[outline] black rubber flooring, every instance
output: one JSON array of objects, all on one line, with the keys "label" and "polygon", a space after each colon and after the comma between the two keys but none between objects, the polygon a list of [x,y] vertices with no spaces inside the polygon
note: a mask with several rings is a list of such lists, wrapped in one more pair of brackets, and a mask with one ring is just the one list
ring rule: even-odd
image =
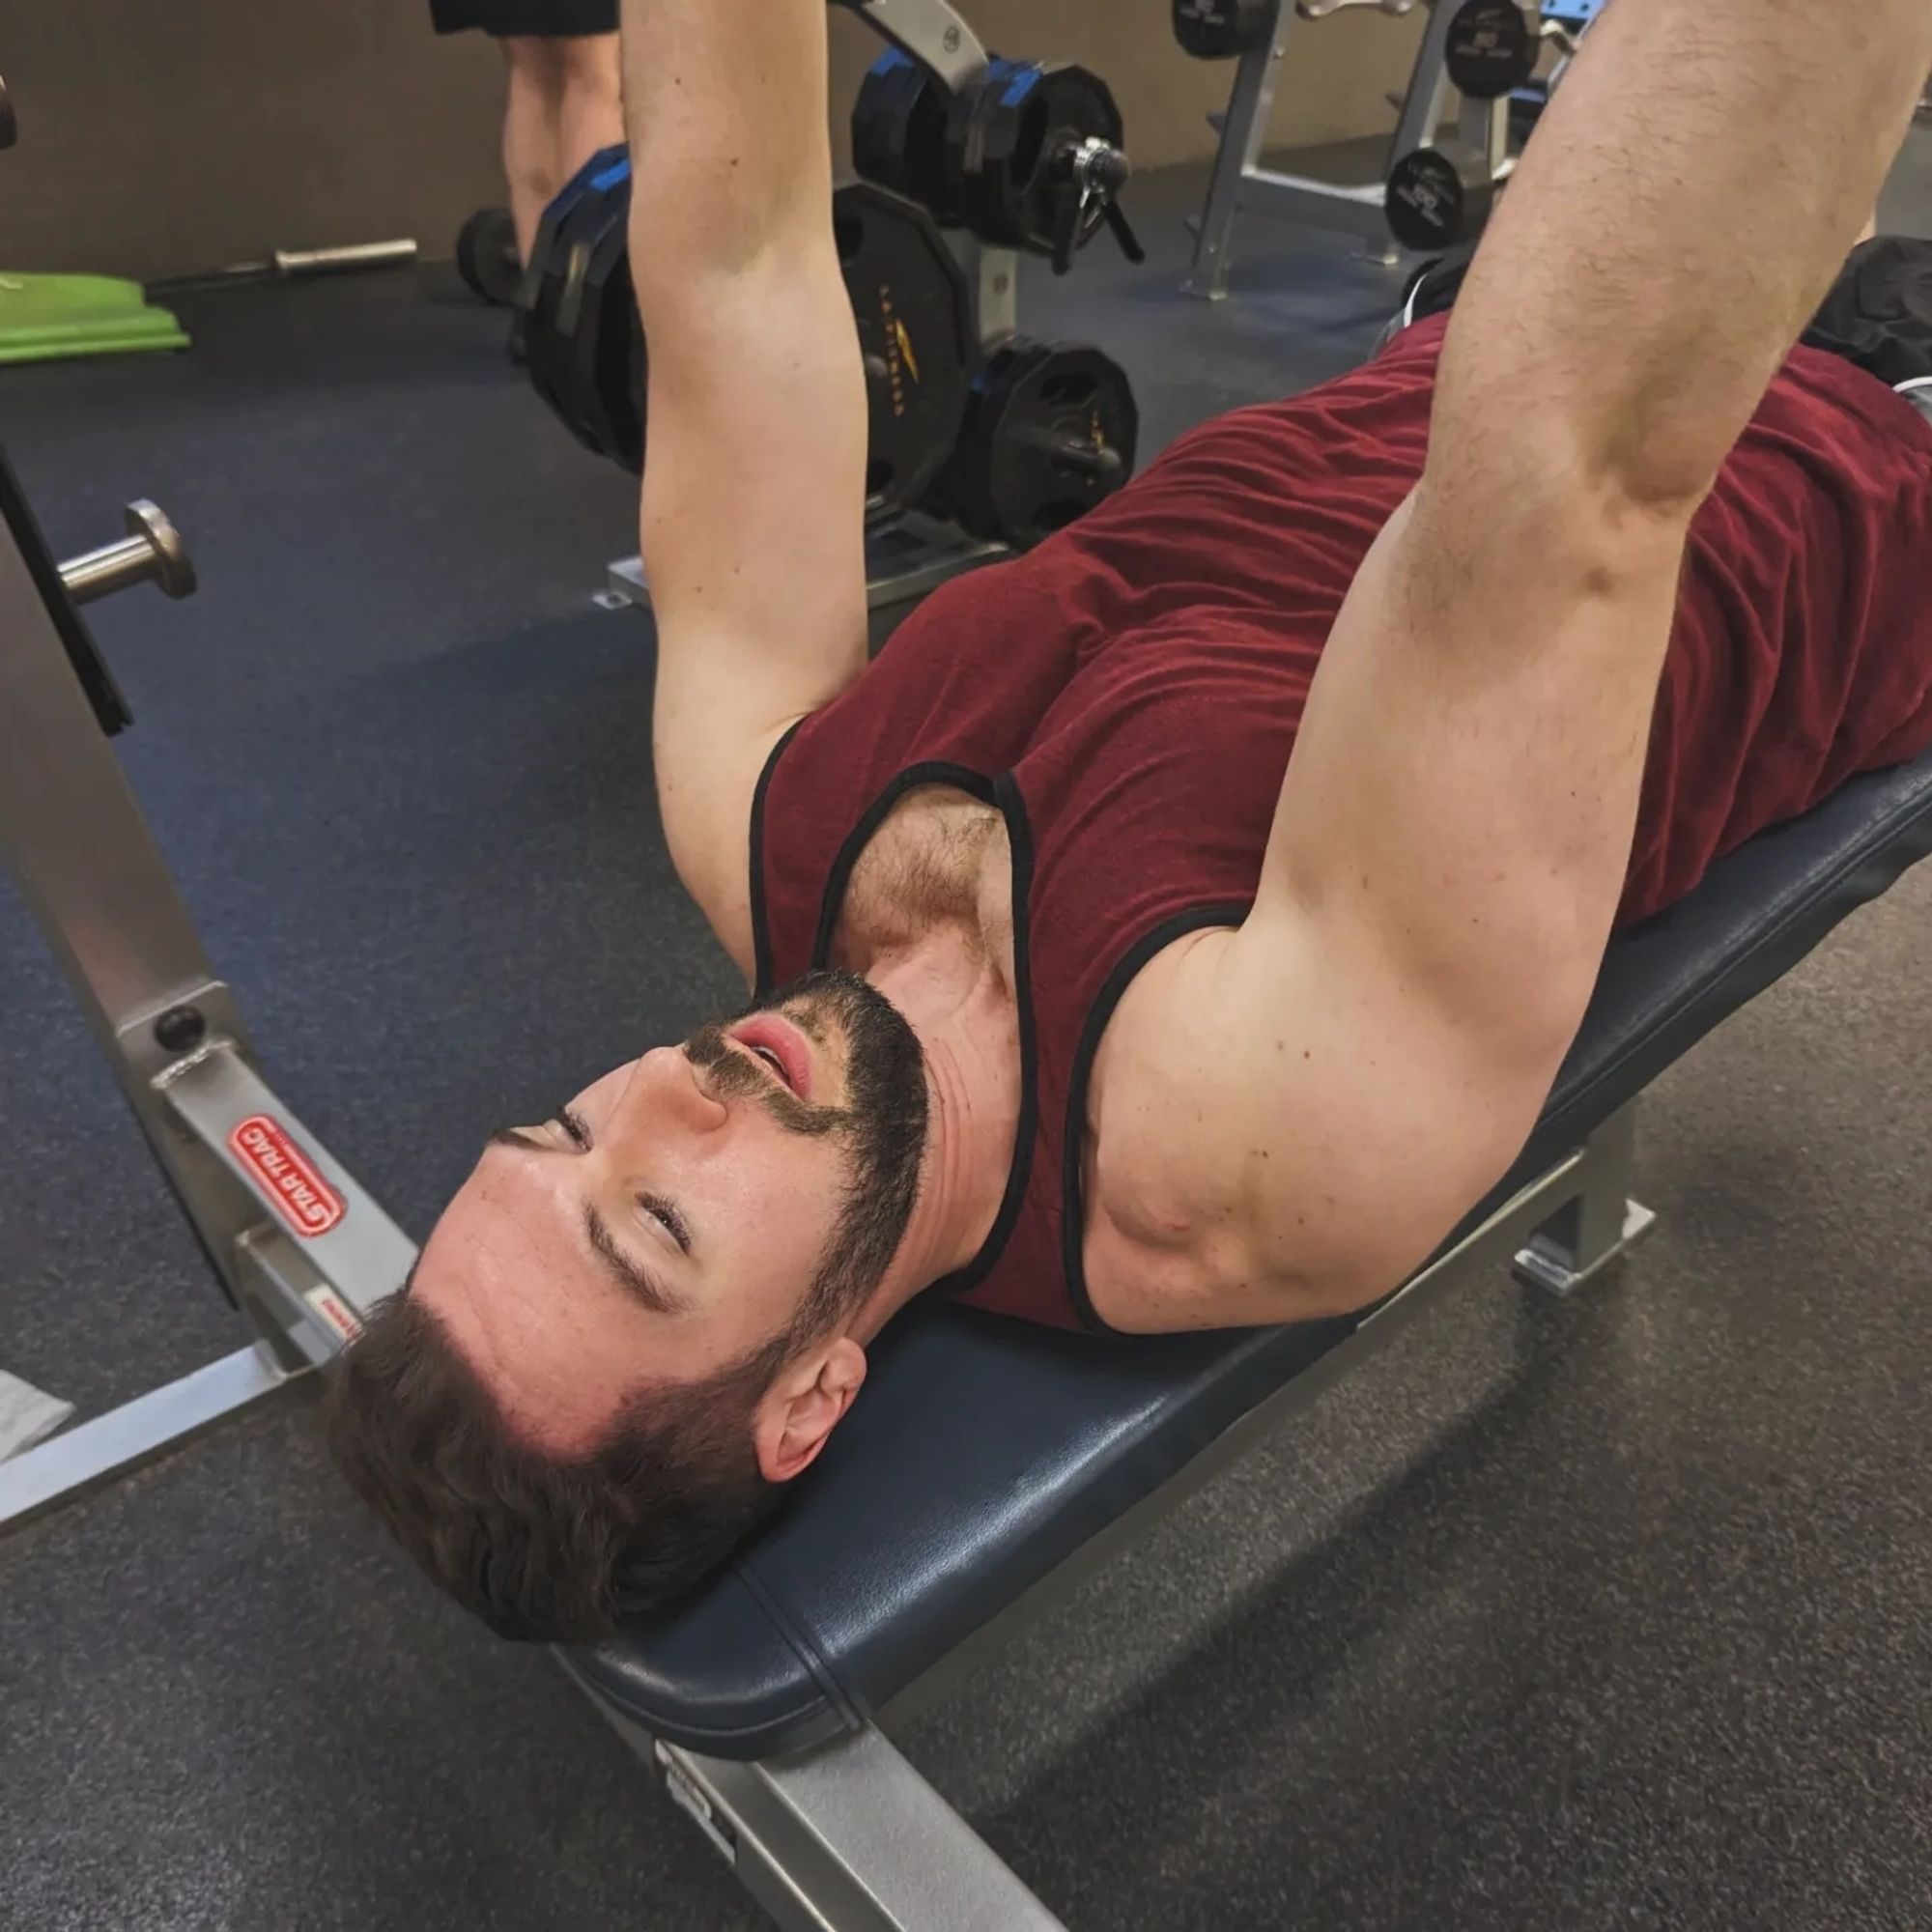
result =
[{"label": "black rubber flooring", "polygon": [[[1932,1920],[1932,1262],[1931,876],[1869,912],[1661,1084],[1647,1114],[1640,1180],[1663,1226],[1629,1266],[1569,1306],[1526,1299],[1501,1279],[1441,1309],[901,1736],[908,1753],[1077,1932],[1116,1928],[1920,1927]],[[205,588],[182,607],[140,593],[97,609],[96,628],[138,711],[127,765],[284,1095],[418,1235],[490,1126],[550,1104],[574,1079],[710,1010],[731,980],[673,883],[651,805],[648,625],[591,600],[634,526],[629,482],[574,449],[503,363],[500,323],[433,271],[185,301],[191,355],[0,371],[0,434],[63,554],[111,535],[126,497],[154,495],[190,536]],[[0,1927],[37,1932],[150,1928],[739,1928],[764,1923],[706,1845],[542,1656],[497,1644],[422,1587],[335,1488],[299,1403],[261,1414],[0,1548]],[[0,1365],[94,1410],[228,1350],[239,1340],[20,909],[0,893]],[[1151,449],[1212,410],[1305,384],[1359,357],[1397,284],[1337,239],[1248,224],[1233,301],[1210,308],[1177,294],[1193,177],[1140,184],[1135,209],[1156,259],[1134,273],[1096,254],[1064,284],[1029,273],[1021,319],[1035,332],[1092,335],[1133,371]],[[1894,185],[1889,222],[1932,231],[1932,161],[1916,153]]]}]

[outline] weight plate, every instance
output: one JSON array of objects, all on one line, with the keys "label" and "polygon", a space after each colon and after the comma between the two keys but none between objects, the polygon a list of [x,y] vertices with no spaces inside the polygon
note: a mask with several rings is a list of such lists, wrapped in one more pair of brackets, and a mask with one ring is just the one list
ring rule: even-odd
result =
[{"label": "weight plate", "polygon": [[1444,41],[1444,66],[1452,84],[1470,99],[1497,99],[1529,81],[1536,70],[1541,44],[1540,34],[1518,0],[1463,0],[1452,18]]},{"label": "weight plate", "polygon": [[585,240],[588,250],[581,288],[573,355],[575,394],[586,398],[586,425],[593,448],[635,472],[641,471],[644,442],[644,387],[643,334],[628,269],[629,213],[628,197]]},{"label": "weight plate", "polygon": [[1402,157],[1390,171],[1385,192],[1385,213],[1391,233],[1401,245],[1421,252],[1438,252],[1477,239],[1487,223],[1496,192],[1486,158],[1472,151],[1458,149],[1419,149]]},{"label": "weight plate", "polygon": [[1232,58],[1250,52],[1267,42],[1271,16],[1270,0],[1172,0],[1172,27],[1179,45],[1190,56],[1201,59]]},{"label": "weight plate", "polygon": [[514,300],[522,278],[522,265],[517,252],[513,220],[509,210],[501,207],[477,210],[461,226],[455,247],[455,262],[461,278],[475,296],[492,304],[506,305]]},{"label": "weight plate", "polygon": [[628,221],[630,176],[625,149],[616,145],[593,156],[547,208],[518,298],[525,320],[524,346],[531,384],[574,436],[597,452],[613,455],[612,440],[619,441],[597,387],[594,357],[586,361],[586,343],[579,337],[586,313],[586,281],[596,261],[604,264],[606,280],[598,285],[588,310],[596,319],[610,279],[609,251],[612,235],[622,240]]},{"label": "weight plate", "polygon": [[864,179],[920,202],[942,222],[946,221],[942,151],[946,128],[949,97],[923,66],[893,48],[872,65],[862,83],[851,117],[851,142],[854,168]]},{"label": "weight plate", "polygon": [[1081,67],[994,60],[980,84],[952,97],[942,149],[942,190],[947,210],[987,242],[1051,254],[1059,183],[1051,162],[1058,152],[1091,137],[1119,148],[1122,140],[1122,121],[1109,89],[1097,76]]},{"label": "weight plate", "polygon": [[974,378],[957,448],[934,502],[974,533],[1026,550],[1083,516],[1122,487],[1133,473],[1139,414],[1125,372],[1096,348],[1014,337],[992,354]]},{"label": "weight plate", "polygon": [[868,526],[892,520],[925,495],[953,446],[963,413],[972,348],[969,295],[963,274],[931,217],[916,204],[867,182],[839,186],[834,197],[834,232],[866,368],[868,412],[866,517]]}]

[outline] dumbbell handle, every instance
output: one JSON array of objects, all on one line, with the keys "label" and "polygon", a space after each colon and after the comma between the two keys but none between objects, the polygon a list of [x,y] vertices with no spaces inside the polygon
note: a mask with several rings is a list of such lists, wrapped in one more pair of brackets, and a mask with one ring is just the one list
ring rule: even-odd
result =
[{"label": "dumbbell handle", "polygon": [[1125,465],[1119,451],[1108,445],[1096,445],[1089,441],[1045,430],[1021,431],[1015,439],[1041,450],[1060,462],[1086,474],[1110,483],[1121,477]]},{"label": "dumbbell handle", "polygon": [[84,604],[146,581],[154,581],[166,596],[182,599],[196,588],[195,571],[179,532],[165,514],[152,501],[138,498],[125,508],[128,537],[61,563],[59,575],[75,604]]},{"label": "dumbbell handle", "polygon": [[1341,12],[1369,7],[1391,16],[1403,16],[1412,10],[1418,0],[1297,0],[1296,11],[1303,19],[1318,20]]}]

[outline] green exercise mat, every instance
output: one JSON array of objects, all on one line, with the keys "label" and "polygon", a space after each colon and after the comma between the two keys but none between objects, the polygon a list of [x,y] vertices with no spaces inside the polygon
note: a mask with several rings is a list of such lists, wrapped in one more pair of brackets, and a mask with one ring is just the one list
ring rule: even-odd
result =
[{"label": "green exercise mat", "polygon": [[0,365],[81,355],[172,350],[189,347],[189,339],[171,311],[149,303],[140,283],[102,276],[80,274],[21,274],[0,271]]}]

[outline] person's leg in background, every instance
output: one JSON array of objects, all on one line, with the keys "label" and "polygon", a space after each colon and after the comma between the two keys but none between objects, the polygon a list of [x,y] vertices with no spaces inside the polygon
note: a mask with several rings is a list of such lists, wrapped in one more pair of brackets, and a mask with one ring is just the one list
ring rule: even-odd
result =
[{"label": "person's leg in background", "polygon": [[559,67],[560,90],[557,119],[556,151],[559,183],[570,178],[597,150],[624,143],[626,136],[622,108],[619,39],[614,31],[554,40],[550,44]]},{"label": "person's leg in background", "polygon": [[502,136],[502,159],[520,261],[527,262],[538,220],[564,177],[557,171],[557,134],[561,89],[554,50],[558,43],[544,37],[503,36],[497,43],[506,65],[506,91]]},{"label": "person's leg in background", "polygon": [[502,156],[520,259],[526,263],[543,211],[561,185],[594,151],[623,140],[617,35],[613,33],[564,37],[514,35],[499,38],[507,72]]}]

